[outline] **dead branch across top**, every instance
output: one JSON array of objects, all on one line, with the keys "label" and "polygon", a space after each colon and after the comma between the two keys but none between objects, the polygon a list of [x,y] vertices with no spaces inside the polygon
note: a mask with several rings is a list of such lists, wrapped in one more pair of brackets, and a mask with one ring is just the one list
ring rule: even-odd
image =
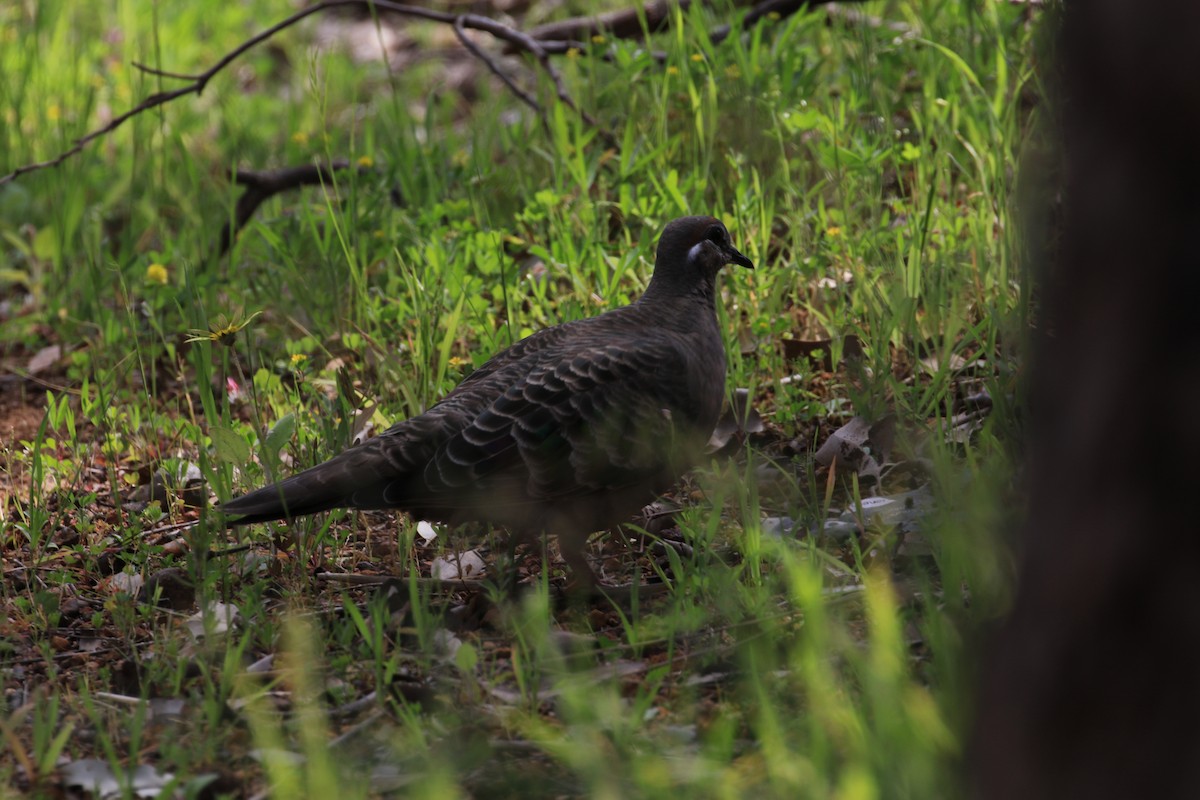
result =
[{"label": "dead branch across top", "polygon": [[[146,73],[163,79],[188,81],[183,87],[154,93],[132,108],[75,140],[70,147],[53,158],[20,166],[0,179],[0,187],[25,174],[56,166],[80,152],[93,141],[114,131],[135,116],[189,94],[200,94],[211,79],[244,53],[309,16],[335,8],[360,7],[375,13],[394,14],[452,26],[466,48],[496,74],[516,97],[536,111],[545,123],[545,112],[534,96],[519,87],[497,62],[465,37],[465,30],[472,29],[487,33],[505,43],[507,52],[525,52],[533,55],[554,86],[557,98],[599,131],[607,146],[616,147],[615,138],[572,99],[560,74],[551,63],[550,56],[589,48],[581,39],[604,32],[618,38],[641,37],[645,31],[659,30],[669,25],[675,8],[689,8],[691,0],[657,0],[637,9],[549,24],[527,33],[493,19],[473,14],[458,14],[382,0],[324,0],[297,12],[239,44],[208,69],[192,76],[134,62],[135,66]],[[803,8],[826,4],[831,0],[766,0],[752,7],[740,23],[743,30],[772,15],[787,16]],[[733,27],[724,25],[709,31],[711,41],[720,42],[728,36]]]}]

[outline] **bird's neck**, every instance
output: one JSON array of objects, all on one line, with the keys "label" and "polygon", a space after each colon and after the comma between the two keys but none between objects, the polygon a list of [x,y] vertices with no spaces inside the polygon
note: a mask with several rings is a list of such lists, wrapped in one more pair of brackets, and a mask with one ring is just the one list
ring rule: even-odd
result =
[{"label": "bird's neck", "polygon": [[715,313],[715,276],[706,277],[699,281],[689,280],[685,283],[654,275],[646,290],[637,302],[638,304],[673,305],[682,303],[691,306],[701,305]]}]

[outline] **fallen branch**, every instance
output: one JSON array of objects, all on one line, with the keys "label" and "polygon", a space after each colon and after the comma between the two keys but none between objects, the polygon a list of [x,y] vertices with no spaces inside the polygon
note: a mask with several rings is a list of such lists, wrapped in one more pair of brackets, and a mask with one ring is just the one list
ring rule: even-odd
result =
[{"label": "fallen branch", "polygon": [[646,4],[640,8],[627,9],[586,17],[578,17],[547,23],[528,32],[530,36],[544,43],[548,41],[590,41],[592,37],[602,35],[618,39],[641,39],[645,31],[654,32],[666,29],[669,25],[672,11],[676,8],[687,10],[692,0],[658,0]]},{"label": "fallen branch", "polygon": [[[543,47],[549,49],[548,41],[561,41],[566,45],[552,48],[557,52],[572,48],[584,48],[580,41],[592,41],[593,37],[620,39],[642,39],[647,32],[656,33],[669,29],[676,9],[687,11],[693,0],[656,0],[641,7],[585,17],[578,17],[545,24],[530,31],[529,35],[541,42]],[[765,18],[786,18],[805,8],[834,4],[834,0],[763,0],[752,7],[742,19],[740,25],[741,30],[749,30]],[[708,33],[713,45],[727,38],[734,28],[727,24],[716,27]],[[655,53],[656,60],[662,61],[666,56]],[[852,3],[866,0],[847,0]]]},{"label": "fallen branch", "polygon": [[234,182],[246,189],[235,206],[234,218],[228,221],[221,233],[216,252],[217,257],[224,255],[232,245],[235,236],[250,219],[261,204],[275,194],[309,185],[327,185],[334,181],[334,172],[345,169],[350,165],[344,160],[338,160],[326,165],[305,165],[269,171],[238,170],[234,176]]}]

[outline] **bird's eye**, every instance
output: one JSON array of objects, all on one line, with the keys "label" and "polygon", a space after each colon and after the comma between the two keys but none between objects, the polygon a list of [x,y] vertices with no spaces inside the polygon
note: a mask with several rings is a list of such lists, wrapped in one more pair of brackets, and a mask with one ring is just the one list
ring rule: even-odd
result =
[{"label": "bird's eye", "polygon": [[723,227],[719,225],[713,225],[706,232],[706,239],[722,246],[726,242],[727,235]]}]

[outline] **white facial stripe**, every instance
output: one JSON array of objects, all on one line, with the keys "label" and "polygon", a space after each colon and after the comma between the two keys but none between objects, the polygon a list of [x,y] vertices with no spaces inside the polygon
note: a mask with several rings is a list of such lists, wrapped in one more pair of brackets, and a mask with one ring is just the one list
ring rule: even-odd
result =
[{"label": "white facial stripe", "polygon": [[699,256],[702,248],[706,241],[701,241],[691,247],[687,257],[688,263],[694,262]]}]

